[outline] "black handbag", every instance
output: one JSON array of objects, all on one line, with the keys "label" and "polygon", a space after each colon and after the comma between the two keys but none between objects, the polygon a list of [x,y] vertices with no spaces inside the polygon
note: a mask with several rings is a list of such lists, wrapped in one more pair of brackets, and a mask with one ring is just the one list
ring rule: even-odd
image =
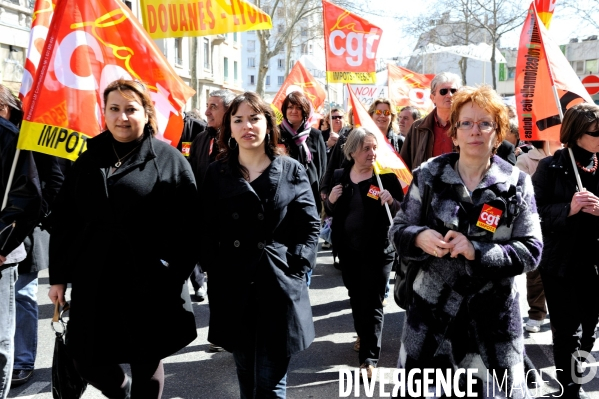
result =
[{"label": "black handbag", "polygon": [[[399,307],[406,311],[410,303],[413,293],[413,285],[421,265],[421,261],[415,261],[413,260],[405,261],[398,255],[395,260],[395,263],[397,263],[394,290],[394,300]],[[420,223],[426,223],[431,203],[430,186],[426,185],[423,191]]]},{"label": "black handbag", "polygon": [[[67,332],[67,325],[63,319],[64,312],[69,311],[69,306],[67,302],[61,311],[58,300],[55,305],[54,315],[51,325],[56,335],[52,366],[52,393],[54,399],[80,399],[87,387],[87,383],[81,376],[75,367],[73,360],[65,344],[65,339]],[[61,325],[60,331],[57,331],[54,326],[56,322]]]}]

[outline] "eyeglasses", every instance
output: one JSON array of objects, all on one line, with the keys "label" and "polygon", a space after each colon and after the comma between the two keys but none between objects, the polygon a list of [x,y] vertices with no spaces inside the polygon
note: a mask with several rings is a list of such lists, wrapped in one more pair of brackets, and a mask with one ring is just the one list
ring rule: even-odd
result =
[{"label": "eyeglasses", "polygon": [[596,137],[595,138],[599,137],[599,130],[595,130],[597,131],[588,131],[584,133],[592,137]]},{"label": "eyeglasses", "polygon": [[388,110],[383,110],[377,109],[373,112],[377,115],[381,115],[388,116],[392,113]]},{"label": "eyeglasses", "polygon": [[344,117],[343,116],[337,115],[335,116],[331,116],[331,119],[336,120],[340,120]]},{"label": "eyeglasses", "polygon": [[458,121],[455,126],[459,129],[466,130],[471,130],[476,123],[480,132],[486,133],[491,131],[497,127],[496,122],[484,121],[475,122],[471,121]]},{"label": "eyeglasses", "polygon": [[443,88],[439,90],[439,94],[443,96],[447,95],[449,91],[452,95],[456,93],[457,91],[457,89],[455,88]]}]

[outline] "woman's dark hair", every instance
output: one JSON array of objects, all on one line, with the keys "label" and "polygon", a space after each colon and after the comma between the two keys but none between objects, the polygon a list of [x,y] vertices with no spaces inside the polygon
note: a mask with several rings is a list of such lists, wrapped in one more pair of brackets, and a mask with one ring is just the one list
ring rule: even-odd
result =
[{"label": "woman's dark hair", "polygon": [[281,109],[282,114],[285,119],[287,118],[286,114],[287,110],[290,105],[294,105],[300,107],[302,111],[302,117],[305,121],[310,116],[311,110],[311,106],[309,101],[304,94],[298,91],[295,91],[288,94],[282,104]]},{"label": "woman's dark hair", "polygon": [[576,146],[577,140],[583,136],[591,126],[599,124],[599,108],[596,104],[582,103],[568,109],[565,114],[561,125],[560,136],[560,141],[566,147],[571,147]]},{"label": "woman's dark hair", "polygon": [[[103,93],[104,107],[106,107],[108,96],[112,91],[117,91],[124,97],[129,100],[139,102],[141,99],[141,104],[144,109],[147,116],[148,120],[144,128],[144,134],[148,134],[155,135],[157,131],[157,123],[156,114],[153,102],[145,85],[141,82],[133,80],[128,80],[120,79],[115,81],[114,81],[107,86]],[[124,91],[130,91],[137,95],[133,97]]]},{"label": "woman's dark hair", "polygon": [[[254,92],[246,92],[234,98],[224,116],[223,119],[222,129],[218,139],[221,152],[218,154],[217,159],[222,159],[230,165],[231,169],[238,172],[243,177],[248,177],[248,170],[239,163],[239,147],[231,136],[231,124],[232,116],[238,111],[239,107],[242,103],[248,104],[256,113],[264,115],[267,123],[267,135],[264,141],[265,151],[266,155],[272,160],[276,155],[281,155],[281,151],[277,146],[279,139],[279,130],[276,122],[276,118],[270,105],[265,102]],[[229,146],[229,140],[231,140],[231,146]]]},{"label": "woman's dark hair", "polygon": [[537,149],[541,149],[544,147],[545,143],[545,141],[543,140],[534,140],[529,142],[533,147]]},{"label": "woman's dark hair", "polygon": [[22,104],[20,100],[4,85],[0,84],[0,107],[6,106],[9,107],[10,111],[9,121],[15,125],[15,126],[20,127],[24,114],[22,108]]}]

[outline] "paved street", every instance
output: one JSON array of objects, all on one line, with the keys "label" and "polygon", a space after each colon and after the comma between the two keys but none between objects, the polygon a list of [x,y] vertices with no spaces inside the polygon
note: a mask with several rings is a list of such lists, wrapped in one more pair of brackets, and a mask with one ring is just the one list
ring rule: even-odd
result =
[{"label": "paved street", "polygon": [[[358,366],[357,353],[352,350],[356,336],[353,331],[351,314],[346,290],[343,286],[340,272],[333,268],[330,251],[320,251],[310,291],[317,338],[310,348],[294,357],[291,363],[288,381],[288,399],[323,398],[339,398],[339,369]],[[207,302],[194,304],[199,337],[186,348],[165,361],[166,384],[163,398],[208,399],[233,399],[239,397],[233,357],[228,353],[209,353],[207,339],[209,310]],[[48,276],[45,272],[40,274],[39,300],[40,304],[40,325],[38,354],[34,378],[27,385],[12,389],[8,398],[47,399],[52,398],[50,387],[52,354],[54,339],[50,324],[53,308],[47,297],[48,287]],[[550,376],[554,376],[551,348],[551,336],[549,324],[545,324],[541,332],[536,334],[525,333],[526,350],[538,370],[543,372],[543,380],[550,380],[536,395],[559,394],[559,386]],[[379,367],[393,369],[396,363],[399,346],[399,338],[404,315],[390,297],[390,304],[385,309],[385,322],[382,351]],[[599,399],[599,379],[595,379],[584,387],[593,399]],[[526,315],[525,288],[525,278],[519,277],[520,296],[523,300],[522,313]],[[157,315],[156,328],[170,328],[167,315]],[[84,395],[84,399],[105,398],[96,390],[90,386]],[[107,335],[112,334],[110,320],[98,320],[98,328],[103,329]],[[380,397],[378,383],[372,397]],[[361,387],[360,397],[367,397]],[[153,292],[147,292],[147,296],[160,294]],[[599,360],[599,352],[594,352],[595,357]],[[390,391],[393,385],[388,385],[386,391]]]}]

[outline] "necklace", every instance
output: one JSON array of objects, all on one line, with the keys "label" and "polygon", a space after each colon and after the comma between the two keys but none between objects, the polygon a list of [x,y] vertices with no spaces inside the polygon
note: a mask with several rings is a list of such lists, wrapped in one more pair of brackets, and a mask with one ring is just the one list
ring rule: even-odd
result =
[{"label": "necklace", "polygon": [[123,161],[137,149],[141,145],[141,141],[137,146],[135,146],[132,150],[122,157],[119,157],[118,153],[117,153],[113,143],[112,142],[112,147],[115,154],[118,160],[114,165],[115,168],[119,168],[122,164],[122,160]]},{"label": "necklace", "polygon": [[598,168],[598,159],[596,154],[593,154],[593,167],[591,168],[587,168],[583,166],[578,162],[580,161],[576,161],[576,165],[582,170],[585,172],[590,173],[591,173],[595,172]]}]

